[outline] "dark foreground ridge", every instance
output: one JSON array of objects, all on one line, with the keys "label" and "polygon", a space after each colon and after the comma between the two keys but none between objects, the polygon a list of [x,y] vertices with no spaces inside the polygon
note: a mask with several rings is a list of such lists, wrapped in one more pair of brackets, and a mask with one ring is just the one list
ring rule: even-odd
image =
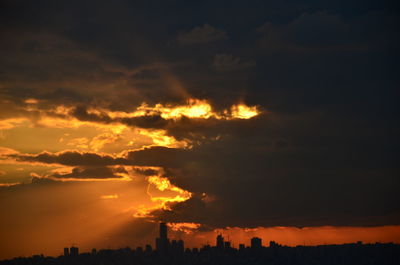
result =
[{"label": "dark foreground ridge", "polygon": [[255,237],[251,239],[251,246],[239,245],[239,249],[232,247],[230,241],[224,241],[223,235],[217,235],[216,246],[205,245],[201,248],[184,249],[184,241],[169,240],[167,236],[167,227],[165,223],[160,223],[160,237],[156,238],[156,247],[154,251],[149,244],[145,248],[139,247],[135,249],[125,248],[116,250],[104,249],[98,251],[94,249],[89,253],[79,253],[78,247],[64,248],[64,255],[57,257],[46,257],[42,255],[37,255],[30,257],[20,257],[9,260],[0,261],[0,265],[49,265],[54,264],[77,265],[145,265],[159,264],[172,265],[250,265],[256,264],[307,265],[317,264],[322,265],[345,265],[400,265],[400,244],[386,243],[364,244],[360,242],[348,244],[336,245],[304,246],[289,247],[280,245],[271,240],[268,247],[264,247],[260,238]]}]

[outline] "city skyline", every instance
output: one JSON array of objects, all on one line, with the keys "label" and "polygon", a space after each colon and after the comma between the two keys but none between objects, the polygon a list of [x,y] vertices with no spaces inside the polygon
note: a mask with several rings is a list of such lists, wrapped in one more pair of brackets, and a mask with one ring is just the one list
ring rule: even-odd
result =
[{"label": "city skyline", "polygon": [[[235,243],[228,239],[224,238],[223,233],[217,233],[214,244],[208,242],[200,246],[185,247],[185,243],[182,239],[172,238],[168,238],[168,224],[164,222],[160,222],[158,226],[158,237],[155,237],[154,244],[148,243],[143,246],[127,246],[124,248],[130,248],[141,253],[151,253],[155,251],[161,256],[184,254],[184,252],[197,252],[201,250],[213,248],[218,251],[224,251],[228,249],[235,249],[241,251],[249,248],[256,251],[266,247],[273,248],[288,247],[272,240],[270,240],[265,246],[263,243],[263,239],[256,236],[250,238],[248,244],[244,242],[239,242],[235,248]],[[64,247],[63,252],[63,257],[76,257],[80,254],[78,245],[73,245],[70,247]],[[361,245],[365,242],[359,240],[355,242],[348,242],[347,245]],[[98,251],[96,248],[92,248],[91,251],[86,251],[86,253],[91,253],[92,255],[96,255]],[[376,244],[395,244],[392,242],[373,242]],[[295,246],[295,247],[306,246],[305,241],[304,244]],[[322,245],[314,245],[318,247]]]},{"label": "city skyline", "polygon": [[93,249],[89,252],[81,252],[77,246],[65,247],[62,255],[53,257],[37,254],[30,257],[21,257],[0,261],[0,264],[10,265],[15,264],[66,264],[70,265],[79,264],[112,264],[116,263],[121,264],[187,264],[248,264],[264,264],[277,262],[281,264],[307,264],[311,261],[317,264],[334,264],[338,263],[365,264],[369,263],[376,264],[398,264],[400,257],[399,253],[400,244],[384,243],[364,244],[360,241],[354,243],[338,245],[306,246],[286,247],[274,241],[270,241],[268,246],[264,246],[260,237],[251,238],[250,245],[240,244],[238,248],[234,247],[231,241],[224,239],[223,234],[218,234],[213,245],[207,244],[201,247],[185,248],[183,240],[168,238],[168,227],[166,223],[160,221],[158,235],[155,239],[155,248],[148,244],[136,247],[127,247],[119,249]]},{"label": "city skyline", "polygon": [[[182,238],[182,235],[173,235],[172,238],[167,237],[169,233],[168,229],[174,228],[174,224],[161,222],[157,225],[158,229],[158,237],[156,234],[153,241],[146,242],[141,245],[135,245],[125,246],[125,248],[131,248],[140,252],[148,252],[157,251],[158,254],[162,255],[166,255],[171,252],[176,253],[182,253],[188,249],[197,251],[201,249],[214,248],[221,251],[227,248],[230,248],[240,250],[247,248],[258,249],[265,247],[283,247],[316,246],[350,244],[350,245],[357,244],[357,245],[364,244],[387,244],[400,243],[396,241],[384,241],[380,242],[372,240],[367,242],[360,240],[341,242],[307,244],[304,239],[300,244],[290,245],[281,244],[273,239],[275,238],[260,238],[258,234],[253,234],[253,236],[247,238],[247,242],[231,240],[229,234],[221,231],[214,231],[215,236],[214,240],[208,241],[198,245],[185,246],[185,242]],[[90,249],[90,247],[84,252],[96,253],[96,248]],[[70,246],[76,254],[77,252],[77,246]],[[64,250],[64,256],[66,256],[66,249],[69,251],[67,246]],[[190,232],[187,237],[194,236]],[[120,248],[124,248],[121,245]]]}]

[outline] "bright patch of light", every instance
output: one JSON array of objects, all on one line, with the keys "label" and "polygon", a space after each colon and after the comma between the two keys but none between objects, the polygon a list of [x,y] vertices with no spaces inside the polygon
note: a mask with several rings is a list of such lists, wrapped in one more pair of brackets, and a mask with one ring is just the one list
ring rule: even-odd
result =
[{"label": "bright patch of light", "polygon": [[243,104],[238,104],[240,105],[235,105],[231,107],[231,114],[233,118],[244,119],[249,119],[254,117],[258,115],[259,113],[256,106],[250,106],[250,107]]},{"label": "bright patch of light", "polygon": [[117,194],[114,194],[110,195],[103,195],[99,198],[104,199],[117,199],[118,197],[118,195]]}]

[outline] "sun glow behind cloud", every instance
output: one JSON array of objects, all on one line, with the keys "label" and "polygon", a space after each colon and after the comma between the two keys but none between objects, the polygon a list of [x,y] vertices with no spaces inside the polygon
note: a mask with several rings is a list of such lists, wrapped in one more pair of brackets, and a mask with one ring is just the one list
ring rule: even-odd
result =
[{"label": "sun glow behind cloud", "polygon": [[207,119],[211,118],[228,120],[233,119],[249,119],[261,113],[256,106],[248,106],[242,103],[240,104],[232,105],[229,110],[224,110],[221,112],[215,112],[212,106],[207,100],[193,99],[188,99],[186,103],[181,105],[163,104],[160,103],[153,106],[143,103],[133,112],[113,111],[102,109],[90,108],[87,113],[98,115],[108,115],[111,119],[126,118],[131,118],[149,116],[158,115],[164,119],[169,120],[175,120],[183,117],[201,119]]},{"label": "sun glow behind cloud", "polygon": [[[15,129],[30,131],[38,131],[42,128],[46,128],[48,132],[66,130],[70,131],[57,136],[58,145],[59,150],[75,148],[79,150],[107,152],[106,149],[120,152],[125,149],[140,148],[147,146],[160,146],[178,148],[190,148],[194,145],[189,139],[176,139],[168,130],[173,123],[184,117],[189,119],[204,120],[210,119],[221,120],[250,119],[262,113],[256,106],[248,106],[242,103],[234,105],[227,109],[219,111],[215,111],[210,103],[203,99],[188,99],[184,104],[164,104],[160,103],[150,106],[144,102],[131,112],[115,111],[97,106],[90,106],[85,110],[86,114],[82,116],[76,114],[76,107],[61,105],[45,108],[39,104],[38,100],[29,98],[25,101],[26,105],[21,107],[23,111],[30,114],[22,118],[9,118],[0,120],[0,141],[4,136],[4,131]],[[154,127],[150,124],[142,127],[134,121],[130,122],[129,119],[142,118],[146,119],[146,117],[160,117],[160,122],[166,122],[164,127]],[[51,138],[36,138],[38,144],[42,143],[46,146],[55,146]],[[1,144],[12,148],[19,143],[14,141],[8,143],[6,138]],[[35,144],[31,141],[22,146]],[[74,133],[82,130],[81,134]]]},{"label": "sun glow behind cloud", "polygon": [[[160,202],[160,208],[165,209],[170,209],[168,205],[169,203],[176,202],[182,202],[187,200],[191,198],[192,194],[191,192],[187,191],[176,186],[171,184],[171,182],[167,178],[159,176],[150,176],[146,178],[148,179],[149,185],[147,191],[147,192],[153,202]],[[150,192],[150,188],[153,184],[157,190],[162,191],[169,191],[175,193],[174,195],[170,196],[161,196],[155,195]]]},{"label": "sun glow behind cloud", "polygon": [[259,112],[256,106],[250,106],[250,107],[243,104],[239,104],[231,107],[231,111],[232,117],[242,119],[249,119],[254,117],[258,115],[259,113]]}]

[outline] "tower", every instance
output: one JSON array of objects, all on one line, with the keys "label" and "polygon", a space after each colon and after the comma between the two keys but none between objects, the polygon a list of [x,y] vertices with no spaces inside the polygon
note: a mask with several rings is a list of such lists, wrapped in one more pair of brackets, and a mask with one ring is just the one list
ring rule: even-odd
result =
[{"label": "tower", "polygon": [[253,237],[251,240],[251,248],[253,249],[257,249],[262,248],[262,239],[257,237]]},{"label": "tower", "polygon": [[69,256],[69,248],[67,247],[65,248],[64,249],[64,255],[65,257]]},{"label": "tower", "polygon": [[221,234],[219,234],[216,239],[216,247],[219,249],[223,249],[224,247],[224,239]]},{"label": "tower", "polygon": [[162,255],[167,253],[168,252],[169,244],[169,240],[167,236],[167,227],[166,223],[162,222],[159,226],[159,236],[160,237],[156,238],[156,248],[159,254],[160,253]]},{"label": "tower", "polygon": [[79,251],[78,247],[76,247],[72,246],[71,248],[70,246],[70,256],[77,256],[79,255]]},{"label": "tower", "polygon": [[163,223],[160,223],[159,230],[160,238],[165,238],[165,239],[169,238],[167,236],[167,226],[165,222],[161,222]]}]

